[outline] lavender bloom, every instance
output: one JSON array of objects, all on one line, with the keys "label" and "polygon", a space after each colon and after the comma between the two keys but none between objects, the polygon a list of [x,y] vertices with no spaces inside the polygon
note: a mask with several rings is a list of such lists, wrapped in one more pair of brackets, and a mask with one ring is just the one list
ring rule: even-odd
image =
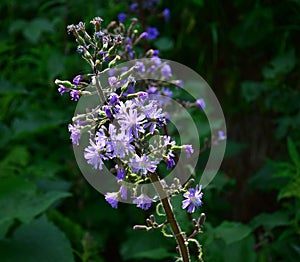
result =
[{"label": "lavender bloom", "polygon": [[79,99],[79,91],[77,90],[73,90],[70,92],[71,98],[71,100],[76,101],[80,100]]},{"label": "lavender bloom", "polygon": [[196,100],[196,104],[199,108],[203,110],[204,109],[206,105],[204,99],[201,98]]},{"label": "lavender bloom", "polygon": [[196,207],[200,207],[202,204],[203,203],[202,200],[203,193],[201,191],[201,187],[200,185],[200,189],[197,184],[195,189],[191,188],[190,188],[188,192],[186,192],[183,196],[188,199],[186,199],[182,201],[182,209],[188,208],[187,212],[192,213],[195,211]]},{"label": "lavender bloom", "polygon": [[148,38],[148,33],[147,32],[143,32],[140,36],[139,38],[143,39],[144,38]]},{"label": "lavender bloom", "polygon": [[60,84],[58,90],[60,94],[61,95],[62,95],[67,92],[70,92],[72,90],[68,88],[67,88],[64,86]]},{"label": "lavender bloom", "polygon": [[118,168],[117,171],[117,179],[120,180],[124,180],[125,176],[125,172],[123,168]]},{"label": "lavender bloom", "polygon": [[153,201],[153,199],[149,198],[147,195],[143,194],[139,195],[141,196],[135,197],[135,200],[134,198],[133,203],[137,205],[137,207],[138,207],[144,210],[148,210],[150,208]]},{"label": "lavender bloom", "polygon": [[119,190],[121,198],[125,200],[127,199],[127,190],[126,186],[122,185],[120,188],[120,190]]},{"label": "lavender bloom", "polygon": [[120,13],[118,16],[118,18],[119,22],[124,23],[125,19],[126,21],[127,15],[124,13]]},{"label": "lavender bloom", "polygon": [[138,132],[144,133],[145,131],[142,125],[146,122],[145,117],[146,116],[142,113],[138,114],[138,113],[137,109],[129,109],[128,112],[123,113],[122,115],[118,115],[118,122],[123,130],[126,130],[128,135],[133,135],[137,138],[139,137]]},{"label": "lavender bloom", "polygon": [[69,124],[68,127],[69,132],[71,132],[71,134],[70,139],[71,139],[73,144],[79,145],[80,133],[80,132],[76,127],[71,124]]},{"label": "lavender bloom", "polygon": [[167,8],[166,7],[163,11],[163,15],[166,22],[168,22],[170,18],[170,10]]},{"label": "lavender bloom", "polygon": [[133,12],[137,11],[138,7],[138,3],[132,3],[130,6],[130,10]]},{"label": "lavender bloom", "polygon": [[152,27],[148,27],[147,30],[147,35],[148,33],[147,38],[150,40],[154,40],[158,37],[159,33],[160,32],[156,29],[158,28]]},{"label": "lavender bloom", "polygon": [[185,150],[187,157],[189,157],[193,154],[194,150],[193,151],[192,145],[183,145],[184,146],[182,146],[184,150],[185,148]]},{"label": "lavender bloom", "polygon": [[106,143],[107,138],[106,137],[103,130],[100,129],[96,134],[95,141],[95,142],[90,139],[90,146],[86,147],[84,151],[84,157],[87,161],[87,163],[93,165],[94,169],[98,169],[102,170],[103,166],[103,160],[107,160],[108,158],[102,153],[105,149]]},{"label": "lavender bloom", "polygon": [[82,75],[77,75],[77,76],[73,78],[73,84],[77,87],[81,81],[82,81],[83,77]]},{"label": "lavender bloom", "polygon": [[172,77],[172,73],[171,68],[168,64],[166,64],[162,67],[161,71],[162,75],[166,78],[168,79]]},{"label": "lavender bloom", "polygon": [[157,50],[153,50],[153,56],[158,56],[159,54],[159,50],[155,49]]},{"label": "lavender bloom", "polygon": [[128,164],[133,168],[133,172],[141,172],[141,174],[145,175],[149,172],[147,171],[154,173],[157,167],[158,161],[152,161],[148,158],[146,154],[145,154],[140,157],[139,156],[135,154],[134,158],[131,160],[133,161]]},{"label": "lavender bloom", "polygon": [[169,157],[166,159],[167,167],[168,170],[172,169],[173,166],[175,166],[175,162],[173,158]]},{"label": "lavender bloom", "polygon": [[105,199],[113,208],[117,208],[118,206],[118,192],[109,192],[111,193],[106,193],[105,195]]},{"label": "lavender bloom", "polygon": [[120,102],[119,96],[115,93],[111,93],[111,94],[108,100],[109,100],[109,104],[112,106],[114,106],[118,103]]},{"label": "lavender bloom", "polygon": [[112,118],[113,117],[112,114],[110,106],[106,105],[105,104],[102,108],[108,118]]},{"label": "lavender bloom", "polygon": [[116,85],[117,79],[115,76],[112,76],[108,78],[108,82],[110,86],[113,86],[115,83]]},{"label": "lavender bloom", "polygon": [[113,156],[117,156],[121,158],[124,158],[126,154],[128,154],[131,150],[131,152],[134,151],[134,146],[130,144],[132,142],[133,138],[126,134],[125,130],[121,130],[120,134],[119,132],[118,134],[115,127],[113,124],[110,124],[109,127],[110,141],[108,144],[108,151],[113,151]]},{"label": "lavender bloom", "polygon": [[77,48],[77,52],[80,54],[81,54],[85,51],[84,50],[83,46],[78,46]]},{"label": "lavender bloom", "polygon": [[136,71],[140,73],[145,73],[146,72],[145,65],[141,62],[136,62],[135,64],[136,68],[137,66]]},{"label": "lavender bloom", "polygon": [[222,130],[219,130],[218,133],[218,140],[221,141],[228,139],[227,138],[227,137]]}]

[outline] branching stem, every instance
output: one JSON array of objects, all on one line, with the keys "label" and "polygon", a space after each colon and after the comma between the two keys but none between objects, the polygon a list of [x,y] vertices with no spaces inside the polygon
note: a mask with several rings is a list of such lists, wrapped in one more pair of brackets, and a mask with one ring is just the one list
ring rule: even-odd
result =
[{"label": "branching stem", "polygon": [[175,217],[169,198],[164,190],[159,178],[157,174],[153,172],[150,176],[150,179],[154,186],[160,198],[163,208],[164,208],[167,220],[169,223],[174,236],[178,245],[180,254],[183,262],[190,262],[190,257],[188,247],[184,238],[183,233]]}]

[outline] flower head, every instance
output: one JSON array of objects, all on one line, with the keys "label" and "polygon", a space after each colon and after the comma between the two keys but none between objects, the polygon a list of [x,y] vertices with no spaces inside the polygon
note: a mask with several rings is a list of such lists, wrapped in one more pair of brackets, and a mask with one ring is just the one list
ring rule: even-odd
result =
[{"label": "flower head", "polygon": [[196,100],[196,104],[199,108],[203,110],[204,109],[206,105],[204,99],[201,98]]},{"label": "flower head", "polygon": [[83,77],[82,75],[78,75],[74,77],[73,80],[73,84],[77,87],[81,81],[82,81]]},{"label": "flower head", "polygon": [[134,198],[133,203],[137,205],[137,207],[141,208],[141,209],[145,210],[149,209],[153,201],[153,199],[152,199],[145,194],[141,194],[140,196]]},{"label": "flower head", "polygon": [[188,192],[184,193],[183,197],[188,198],[182,201],[182,209],[188,208],[187,211],[187,212],[192,213],[194,212],[196,208],[201,206],[203,202],[202,203],[202,198],[203,194],[201,191],[201,187],[200,185],[200,189],[198,185],[196,185],[196,188],[190,188]]},{"label": "flower head", "polygon": [[119,22],[124,23],[125,19],[126,21],[127,15],[124,13],[120,13],[118,16],[118,18]]},{"label": "flower head", "polygon": [[118,206],[118,192],[110,192],[105,194],[105,199],[113,208],[117,208]]},{"label": "flower head", "polygon": [[166,7],[163,11],[163,15],[166,22],[168,22],[170,18],[170,10],[167,8]]},{"label": "flower head", "polygon": [[147,30],[147,38],[150,40],[154,40],[158,37],[159,33],[159,32],[156,27],[148,27]]},{"label": "flower head", "polygon": [[185,148],[185,150],[187,157],[189,157],[193,154],[194,150],[193,151],[192,145],[183,145],[184,146],[182,146],[184,150]]},{"label": "flower head", "polygon": [[68,127],[69,132],[71,132],[71,134],[70,139],[71,139],[73,144],[79,145],[80,134],[80,130],[79,130],[74,126],[71,124],[69,124]]},{"label": "flower head", "polygon": [[70,92],[71,98],[71,100],[76,101],[80,100],[79,99],[79,91],[77,90],[73,90]]}]

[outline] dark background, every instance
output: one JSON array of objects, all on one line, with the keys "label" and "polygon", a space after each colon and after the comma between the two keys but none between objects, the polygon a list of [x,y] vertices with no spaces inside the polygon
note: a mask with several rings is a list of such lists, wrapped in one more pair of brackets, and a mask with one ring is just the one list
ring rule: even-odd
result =
[{"label": "dark background", "polygon": [[[216,94],[222,106],[226,118],[228,142],[225,159],[217,176],[204,191],[204,205],[195,215],[206,212],[207,220],[199,239],[202,245],[205,261],[300,261],[300,255],[300,189],[300,159],[299,155],[300,137],[299,33],[300,29],[300,1],[244,1],[240,0],[226,1],[206,0],[172,1],[159,1],[156,14],[147,16],[146,23],[157,27],[161,34],[156,41],[151,41],[149,45],[160,49],[160,57],[182,63],[198,72],[209,84]],[[121,204],[117,210],[111,208],[100,194],[91,187],[82,176],[75,161],[67,129],[76,105],[66,96],[60,96],[54,83],[55,78],[71,80],[76,74],[86,72],[88,68],[77,53],[74,38],[66,33],[66,26],[71,23],[86,22],[96,16],[104,17],[106,25],[121,12],[129,13],[127,1],[68,1],[64,0],[36,1],[3,0],[0,5],[0,210],[0,257],[2,261],[173,261],[175,246],[173,239],[164,239],[158,231],[149,233],[131,230],[134,224],[143,224],[146,217],[154,211],[144,212],[131,205]],[[171,19],[167,23],[159,15],[165,7],[171,10]]]}]

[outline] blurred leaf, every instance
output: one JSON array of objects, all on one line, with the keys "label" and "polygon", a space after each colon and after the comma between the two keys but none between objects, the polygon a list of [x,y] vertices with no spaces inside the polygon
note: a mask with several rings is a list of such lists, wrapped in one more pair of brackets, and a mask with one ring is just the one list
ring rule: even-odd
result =
[{"label": "blurred leaf", "polygon": [[203,6],[204,2],[204,0],[193,0],[194,3],[199,6]]},{"label": "blurred leaf", "polygon": [[280,200],[284,198],[289,198],[293,197],[300,198],[300,189],[299,191],[300,185],[300,175],[294,176],[290,182],[286,185],[282,187],[278,195],[277,199]]},{"label": "blurred leaf", "polygon": [[248,145],[244,143],[238,143],[234,141],[227,140],[226,146],[225,157],[225,158],[229,158],[237,155],[247,148],[248,148]]},{"label": "blurred leaf", "polygon": [[255,101],[266,89],[266,86],[261,82],[244,81],[241,85],[242,90],[242,94],[246,101],[249,102]]},{"label": "blurred leaf", "polygon": [[27,24],[23,30],[23,33],[27,40],[34,44],[38,42],[40,38],[42,33],[47,32],[54,32],[54,28],[52,23],[51,23],[45,18],[35,18]]},{"label": "blurred leaf", "polygon": [[167,37],[160,37],[157,41],[156,40],[154,44],[159,50],[164,51],[168,51],[174,48],[174,43],[172,39]]},{"label": "blurred leaf", "polygon": [[215,229],[215,236],[222,238],[225,242],[226,244],[230,244],[241,240],[245,238],[250,235],[251,231],[251,228],[241,223],[237,222],[224,221],[224,222]]},{"label": "blurred leaf", "polygon": [[261,41],[269,36],[273,29],[273,23],[272,10],[269,8],[263,8],[257,5],[257,7],[249,11],[249,13],[243,16],[243,20],[233,28],[230,36],[233,42],[239,47],[247,47],[252,46],[257,44]]},{"label": "blurred leaf", "polygon": [[145,258],[156,260],[164,259],[165,260],[169,258],[174,257],[174,254],[168,252],[169,248],[168,243],[169,243],[168,239],[163,237],[161,233],[158,230],[150,232],[140,231],[130,231],[128,240],[124,241],[121,248],[121,252],[123,259],[131,261],[136,258],[142,258],[147,259]]},{"label": "blurred leaf", "polygon": [[290,224],[290,220],[288,215],[286,212],[280,211],[276,211],[278,212],[270,213],[271,214],[266,213],[262,213],[256,216],[250,223],[251,227],[254,229],[259,228],[257,227],[262,226],[268,229],[273,229],[274,227],[281,226],[287,226]]},{"label": "blurred leaf", "polygon": [[63,72],[65,68],[65,62],[64,55],[60,53],[56,52],[52,52],[50,55],[50,56],[47,61],[47,70],[49,77],[49,79],[53,79]]},{"label": "blurred leaf", "polygon": [[24,94],[28,93],[27,91],[21,84],[17,83],[13,83],[0,77],[0,94],[10,94],[14,95],[19,94]]},{"label": "blurred leaf", "polygon": [[1,262],[14,262],[18,261],[27,262],[34,262],[39,261],[48,262],[59,261],[70,262],[74,261],[70,244],[64,234],[44,217],[34,220],[30,224],[21,225],[14,233],[12,239],[4,240],[0,241],[0,246]]},{"label": "blurred leaf", "polygon": [[276,78],[277,77],[281,75],[286,74],[292,71],[295,67],[297,58],[296,59],[295,51],[293,48],[285,53],[280,54],[271,61],[270,64],[263,69],[263,76],[268,79]]},{"label": "blurred leaf", "polygon": [[291,139],[292,138],[289,138],[287,139],[288,149],[290,156],[296,167],[298,172],[300,172],[300,158],[297,150],[295,145]]},{"label": "blurred leaf", "polygon": [[59,199],[64,198],[70,196],[70,193],[66,192],[60,192],[54,191],[48,192],[44,194],[37,192],[37,187],[32,183],[23,178],[10,176],[8,177],[2,177],[0,185],[0,223],[15,219],[18,219],[23,222],[28,222],[32,220],[35,216],[43,212]]},{"label": "blurred leaf", "polygon": [[255,240],[253,236],[252,235],[248,235],[248,236],[244,238],[225,247],[222,251],[224,259],[223,261],[226,262],[240,261],[247,262],[255,262],[256,260],[256,253],[254,249],[255,244]]}]

